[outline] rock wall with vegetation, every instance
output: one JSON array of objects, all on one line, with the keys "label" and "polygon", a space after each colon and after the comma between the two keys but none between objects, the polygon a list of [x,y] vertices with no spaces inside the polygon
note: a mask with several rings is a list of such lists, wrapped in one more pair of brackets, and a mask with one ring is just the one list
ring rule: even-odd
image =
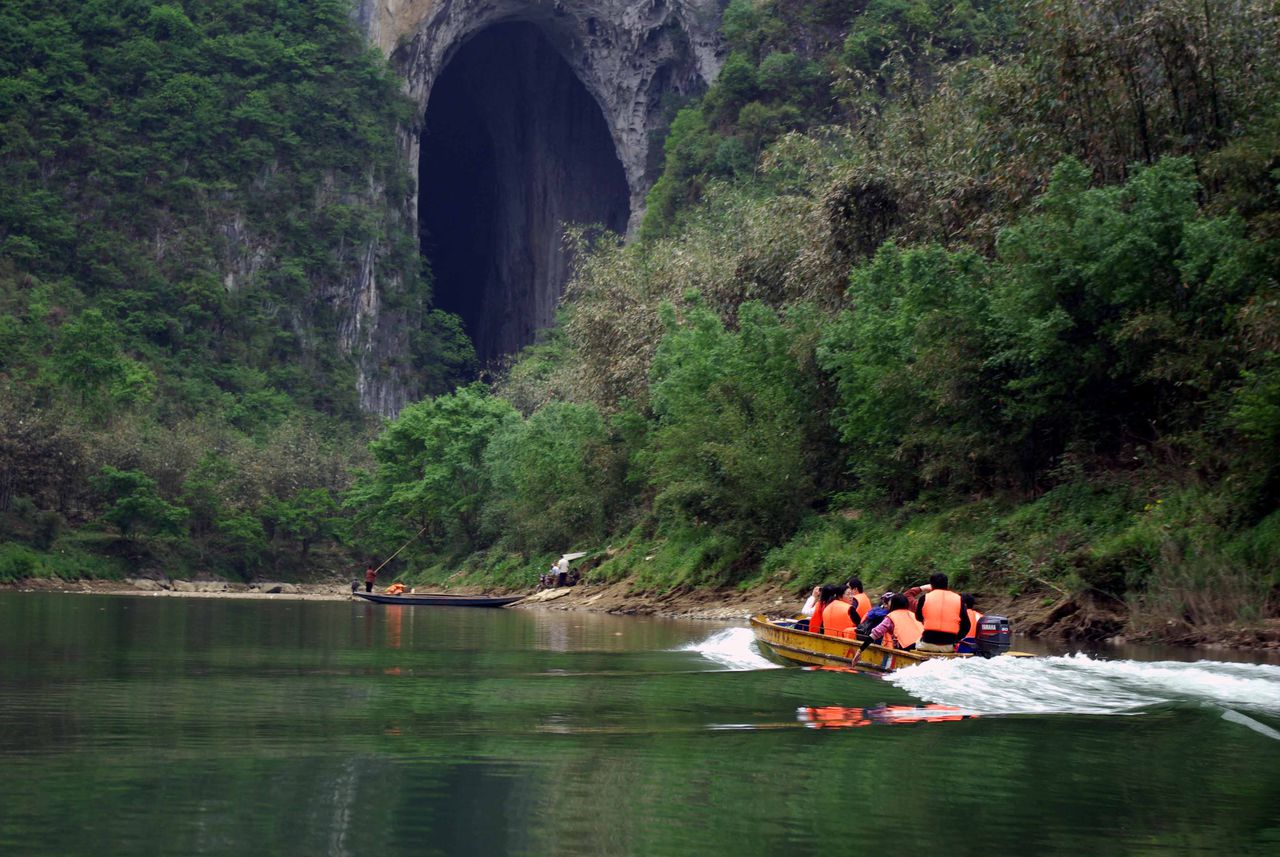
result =
[{"label": "rock wall with vegetation", "polygon": [[[397,571],[413,579],[527,586],[559,551],[588,549],[587,578],[653,588],[772,585],[803,588],[857,572],[873,586],[896,587],[942,569],[964,590],[1105,605],[1107,619],[1079,622],[1079,633],[1149,632],[1188,640],[1274,620],[1280,607],[1280,196],[1280,23],[1269,1],[1002,0],[732,0],[721,21],[728,53],[716,84],[676,114],[637,242],[581,235],[559,325],[495,383],[460,386],[408,405],[362,453],[325,352],[311,347],[314,329],[270,303],[298,282],[281,263],[244,267],[254,290],[196,276],[220,249],[199,212],[245,210],[246,235],[277,235],[261,223],[310,222],[327,175],[365,176],[327,136],[395,128],[398,98],[384,68],[348,40],[311,78],[304,46],[281,47],[262,75],[295,66],[307,94],[333,86],[337,102],[295,124],[285,120],[311,100],[271,99],[244,127],[281,119],[262,133],[222,137],[244,170],[192,174],[210,142],[182,131],[204,83],[174,103],[190,55],[166,75],[137,77],[132,57],[77,101],[63,96],[128,38],[95,39],[97,6],[6,5],[3,55],[39,58],[5,68],[5,182],[23,190],[3,200],[4,518],[3,575],[65,569],[70,555],[254,569],[312,564],[318,550],[382,557],[416,535]],[[359,244],[344,229],[393,229],[399,200],[350,212],[336,232],[276,227],[307,265]],[[226,16],[188,3],[183,18],[223,52],[210,93],[241,85]],[[145,57],[168,55],[175,7],[125,2],[98,16],[139,15]],[[466,349],[423,329],[422,388],[441,390]],[[306,3],[287,39],[340,17],[336,7]],[[367,150],[387,153],[373,187],[396,188],[391,132]],[[314,133],[327,161],[315,172],[292,145]],[[406,260],[399,300],[411,302],[423,287]],[[247,94],[212,112],[214,125],[254,104]],[[278,175],[300,183],[296,196],[272,196]],[[103,139],[88,159],[64,152]]]},{"label": "rock wall with vegetation", "polygon": [[364,410],[392,410],[407,391],[443,393],[468,365],[470,348],[452,319],[430,312],[430,285],[399,204],[411,187],[394,135],[411,111],[388,67],[351,25],[346,2],[20,2],[0,8],[0,351],[0,571],[5,578],[50,567],[72,574],[96,568],[86,552],[249,573],[266,561],[306,555],[313,540],[332,535],[322,518],[348,482],[347,471],[368,429]]},{"label": "rock wall with vegetation", "polygon": [[1188,639],[1276,616],[1280,546],[1280,317],[1277,312],[1279,30],[1274,4],[1104,0],[1024,3],[873,0],[851,4],[733,0],[722,19],[729,54],[716,85],[676,116],[638,243],[587,242],[556,335],[526,353],[494,391],[472,388],[413,406],[372,449],[379,466],[359,486],[369,500],[356,526],[387,541],[426,524],[430,538],[421,558],[446,574],[466,556],[486,579],[528,581],[543,557],[560,549],[598,549],[589,576],[655,588],[780,583],[797,588],[855,573],[888,589],[946,570],[960,587],[999,597],[1037,595],[1103,606],[1103,621],[1081,620],[1079,633],[1105,636],[1122,627]]}]

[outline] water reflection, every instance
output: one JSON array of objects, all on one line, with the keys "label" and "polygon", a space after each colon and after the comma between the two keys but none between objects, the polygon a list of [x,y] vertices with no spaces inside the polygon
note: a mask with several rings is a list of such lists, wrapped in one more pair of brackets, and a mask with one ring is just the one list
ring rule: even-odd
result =
[{"label": "water reflection", "polygon": [[876,725],[894,725],[920,723],[952,722],[973,718],[979,716],[952,706],[930,704],[922,706],[894,705],[882,705],[871,707],[824,706],[820,707],[802,707],[797,709],[796,716],[798,721],[811,728],[852,728]]},{"label": "water reflection", "polygon": [[[1016,853],[1272,853],[1280,838],[1280,718],[1267,703],[1279,675],[1271,667],[1120,665],[1059,658],[1003,667],[993,663],[917,672],[913,691],[881,678],[831,669],[776,668],[753,650],[749,629],[585,614],[329,603],[286,604],[0,595],[0,854],[45,855],[112,853],[184,854],[583,854],[834,854],[850,850],[849,806],[876,808],[857,817],[857,842],[892,842],[905,853]],[[1134,691],[1161,681],[1174,701],[1124,717],[1071,715],[1049,693],[1070,681],[1072,698]],[[914,786],[909,800],[885,800],[882,775],[909,758]],[[1015,693],[1050,713],[974,717],[977,712],[1016,710],[1005,698]],[[1122,823],[1099,825],[1101,806]],[[868,729],[912,723],[916,729]]]}]

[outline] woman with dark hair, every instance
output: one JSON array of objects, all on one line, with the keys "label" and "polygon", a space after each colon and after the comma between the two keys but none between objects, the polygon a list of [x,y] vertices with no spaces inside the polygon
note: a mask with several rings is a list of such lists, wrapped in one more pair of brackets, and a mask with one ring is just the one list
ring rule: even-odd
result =
[{"label": "woman with dark hair", "polygon": [[811,633],[821,633],[825,608],[840,596],[843,586],[836,584],[824,584],[821,589],[819,597],[812,616],[809,621],[807,630]]},{"label": "woman with dark hair", "polygon": [[976,610],[976,597],[968,592],[961,596],[961,603],[967,614],[970,625],[968,633],[956,646],[956,651],[960,653],[967,653],[971,654],[977,652],[976,637],[979,621],[984,615]]},{"label": "woman with dark hair", "polygon": [[845,629],[856,629],[857,621],[856,605],[853,604],[854,593],[852,589],[845,584],[836,584],[835,589],[835,596],[824,609],[822,617],[822,628],[821,633],[828,636],[842,636]]}]

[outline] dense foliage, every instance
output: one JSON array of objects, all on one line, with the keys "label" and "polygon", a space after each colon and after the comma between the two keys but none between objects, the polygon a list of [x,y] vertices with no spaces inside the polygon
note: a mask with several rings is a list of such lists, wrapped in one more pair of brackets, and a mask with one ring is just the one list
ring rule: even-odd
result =
[{"label": "dense foliage", "polygon": [[[536,569],[543,551],[603,548],[593,575],[651,586],[787,581],[799,587],[854,571],[890,587],[945,569],[963,586],[1014,593],[1037,590],[1144,608],[1132,627],[1171,633],[1274,613],[1280,548],[1279,195],[1280,26],[1273,5],[1117,0],[964,3],[888,0],[841,4],[733,0],[723,18],[730,53],[716,85],[675,117],[640,243],[582,242],[560,329],[516,364],[496,392],[523,411],[492,439],[487,510],[513,525],[481,533],[475,567]],[[575,457],[610,479],[595,482],[568,464]],[[532,426],[561,425],[556,443]],[[1082,633],[1113,633],[1119,625],[1104,622]]]},{"label": "dense foliage", "polygon": [[[91,521],[77,536],[163,557],[181,543],[251,575],[335,541],[377,558],[404,546],[417,575],[525,585],[561,550],[593,550],[591,575],[655,587],[772,582],[801,587],[856,571],[874,584],[899,585],[938,569],[985,593],[1040,591],[1144,608],[1135,626],[1175,631],[1275,614],[1280,562],[1280,15],[1271,2],[1176,0],[858,0],[731,0],[722,19],[728,54],[718,82],[675,116],[639,243],[575,236],[576,269],[558,325],[495,383],[439,392],[467,352],[450,320],[431,314],[416,336],[428,397],[404,410],[360,459],[350,448],[349,366],[322,342],[325,292],[372,237],[397,254],[403,302],[424,301],[426,286],[387,201],[402,191],[389,137],[401,110],[383,69],[358,47],[337,4],[85,5],[43,17],[32,3],[5,7],[5,55],[37,58],[5,81],[6,175],[18,189],[0,213],[4,396],[5,521],[14,542],[0,576],[18,574],[66,538],[64,523]],[[218,278],[234,242],[267,240],[278,255],[226,287]],[[91,41],[106,20],[133,40]],[[127,63],[113,52],[140,41]]]},{"label": "dense foliage", "polygon": [[48,520],[73,526],[48,562],[56,565],[86,549],[177,566],[250,573],[265,563],[305,566],[310,547],[341,529],[330,522],[367,425],[356,397],[354,358],[344,351],[338,303],[375,247],[383,301],[416,309],[422,328],[411,332],[419,388],[445,390],[471,351],[455,320],[427,311],[429,284],[397,204],[410,190],[394,137],[409,111],[387,66],[352,27],[348,2],[16,1],[0,7],[0,344],[0,531],[10,540],[47,548]]}]

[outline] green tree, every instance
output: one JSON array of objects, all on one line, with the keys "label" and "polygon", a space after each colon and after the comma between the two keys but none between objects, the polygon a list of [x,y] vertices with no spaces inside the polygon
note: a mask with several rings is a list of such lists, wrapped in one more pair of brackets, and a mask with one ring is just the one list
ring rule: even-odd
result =
[{"label": "green tree", "polygon": [[151,537],[175,537],[184,533],[188,514],[186,510],[165,501],[159,494],[155,480],[137,470],[119,470],[107,465],[94,480],[94,487],[107,506],[102,518],[117,527],[122,535],[131,539],[145,539]]},{"label": "green tree", "polygon": [[825,431],[812,358],[817,322],[811,312],[798,310],[785,321],[773,311],[755,302],[740,307],[737,331],[727,330],[715,314],[695,305],[680,325],[670,305],[664,309],[668,332],[660,344],[653,364],[651,394],[656,423],[649,435],[645,458],[657,516],[671,524],[723,527],[748,553],[790,533],[816,499],[817,462]]},{"label": "green tree", "polygon": [[335,534],[335,522],[339,508],[330,492],[324,488],[315,488],[300,491],[288,499],[273,499],[266,504],[262,515],[272,524],[273,534],[298,542],[301,560],[306,560],[313,544],[319,540],[331,537]]},{"label": "green tree", "polygon": [[623,473],[611,454],[604,420],[593,406],[553,402],[538,409],[526,420],[504,422],[486,449],[485,460],[493,485],[486,511],[491,532],[518,548],[531,553],[569,549],[598,541],[604,535],[608,514],[616,502]]},{"label": "green tree", "polygon": [[862,487],[896,500],[910,498],[926,486],[949,485],[960,490],[987,487],[1007,453],[998,417],[998,381],[985,368],[989,351],[990,323],[986,295],[991,283],[987,264],[976,253],[931,247],[905,250],[886,243],[870,263],[853,271],[848,294],[854,306],[825,331],[819,351],[819,363],[835,380],[839,396],[835,423],[848,450],[848,465]]},{"label": "green tree", "polygon": [[520,419],[513,407],[477,384],[408,406],[369,447],[376,462],[376,470],[363,474],[344,498],[344,507],[354,510],[358,531],[380,551],[425,527],[436,544],[460,550],[476,544],[480,526],[480,517],[489,489],[489,474],[484,462],[485,449],[502,424]]}]

